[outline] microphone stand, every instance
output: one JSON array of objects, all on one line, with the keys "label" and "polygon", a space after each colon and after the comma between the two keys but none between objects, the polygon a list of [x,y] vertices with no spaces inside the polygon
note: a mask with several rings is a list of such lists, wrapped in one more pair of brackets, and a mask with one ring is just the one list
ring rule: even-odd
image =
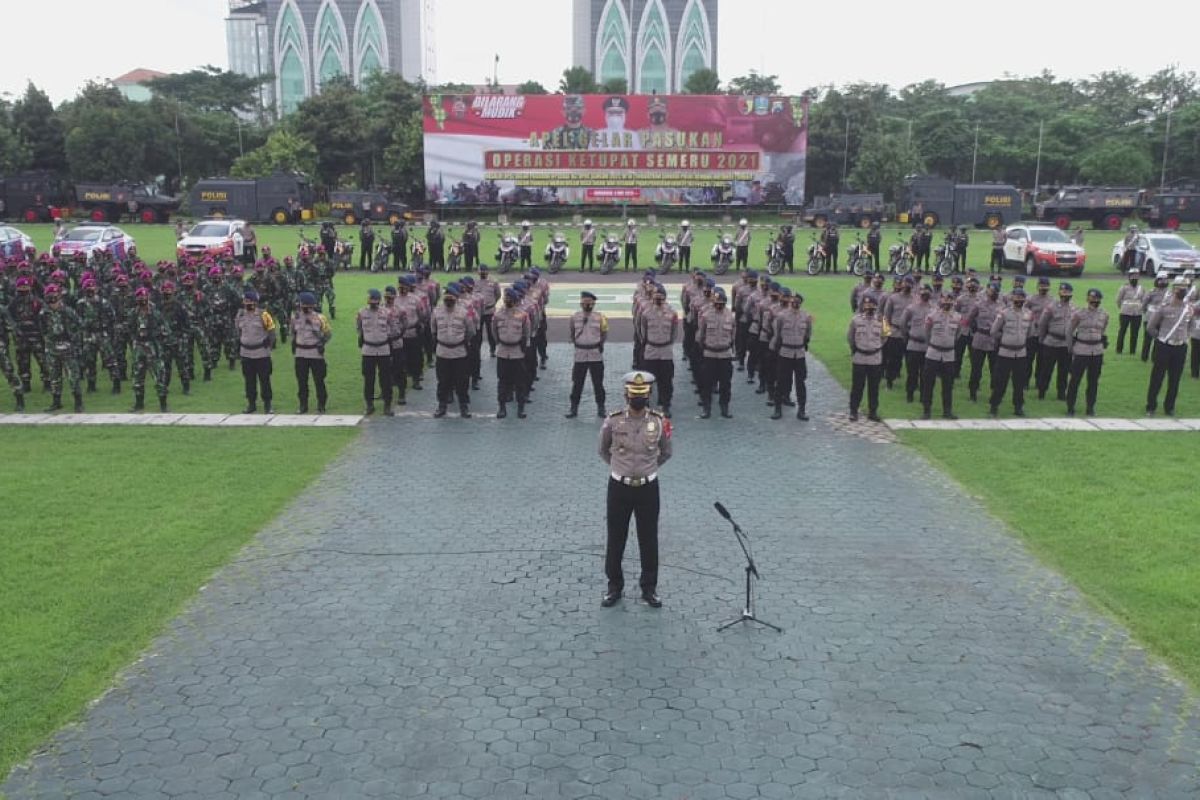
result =
[{"label": "microphone stand", "polygon": [[746,540],[745,534],[724,508],[717,503],[717,510],[731,523],[733,531],[747,561],[745,572],[745,603],[741,616],[719,626],[716,630],[722,631],[740,623],[747,623],[752,622],[782,633],[783,629],[773,624],[757,618],[753,610],[752,579],[760,577]]}]

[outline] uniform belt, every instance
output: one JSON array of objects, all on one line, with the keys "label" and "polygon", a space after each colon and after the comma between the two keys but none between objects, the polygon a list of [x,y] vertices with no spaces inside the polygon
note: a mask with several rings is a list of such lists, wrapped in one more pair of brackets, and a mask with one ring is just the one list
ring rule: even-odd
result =
[{"label": "uniform belt", "polygon": [[999,350],[1003,350],[1015,352],[1025,349],[1025,345],[1016,346],[1000,345],[998,347]]},{"label": "uniform belt", "polygon": [[297,344],[296,347],[297,350],[317,350],[319,347],[319,345],[305,345]]},{"label": "uniform belt", "polygon": [[460,347],[466,344],[466,338],[457,342],[452,343],[448,342],[445,342],[441,340],[437,340],[437,345],[449,348],[453,348]]},{"label": "uniform belt", "polygon": [[647,340],[646,344],[656,347],[665,347],[670,346],[674,343],[670,340],[663,342],[656,342]]},{"label": "uniform belt", "polygon": [[500,344],[508,346],[518,346],[523,344],[523,340],[510,341],[506,341],[501,337],[499,337],[498,340]]},{"label": "uniform belt", "polygon": [[389,340],[385,340],[376,342],[369,340],[364,339],[364,345],[372,347],[381,347],[389,344]]},{"label": "uniform belt", "polygon": [[589,344],[583,344],[575,343],[574,346],[577,349],[582,349],[586,350],[597,349],[601,347],[603,343]]},{"label": "uniform belt", "polygon": [[939,352],[954,352],[955,350],[954,346],[947,347],[943,347],[935,345],[929,343],[928,347],[935,350]]},{"label": "uniform belt", "polygon": [[648,476],[640,478],[632,477],[623,477],[615,473],[611,473],[611,478],[619,483],[633,487],[639,487],[649,484],[657,479],[657,473],[653,473]]},{"label": "uniform belt", "polygon": [[882,348],[877,348],[869,350],[860,349],[856,350],[856,355],[870,356],[876,354],[880,352]]},{"label": "uniform belt", "polygon": [[926,343],[927,339],[909,335],[909,341],[920,343]]},{"label": "uniform belt", "polygon": [[1077,337],[1076,342],[1084,344],[1099,344],[1103,341],[1100,339],[1082,339]]}]

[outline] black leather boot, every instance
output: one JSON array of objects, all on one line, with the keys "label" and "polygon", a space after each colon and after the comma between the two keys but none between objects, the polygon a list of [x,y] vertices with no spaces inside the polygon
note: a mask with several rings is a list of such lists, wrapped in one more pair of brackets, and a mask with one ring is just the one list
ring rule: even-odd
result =
[{"label": "black leather boot", "polygon": [[53,394],[51,405],[45,410],[48,413],[63,409],[61,402],[61,394]]},{"label": "black leather boot", "polygon": [[502,419],[507,417],[507,409],[505,403],[501,402],[499,405],[498,410],[496,415],[497,419]]},{"label": "black leather boot", "polygon": [[169,410],[167,400],[167,395],[159,395],[159,407],[160,413],[168,413]]},{"label": "black leather boot", "polygon": [[84,410],[82,394],[78,392],[73,394],[74,400],[74,413],[83,413]]},{"label": "black leather boot", "polygon": [[578,415],[578,404],[572,404],[569,411],[564,415],[567,418],[576,418]]},{"label": "black leather boot", "polygon": [[132,412],[139,412],[144,410],[144,391],[135,390],[134,397],[134,404],[131,409]]}]

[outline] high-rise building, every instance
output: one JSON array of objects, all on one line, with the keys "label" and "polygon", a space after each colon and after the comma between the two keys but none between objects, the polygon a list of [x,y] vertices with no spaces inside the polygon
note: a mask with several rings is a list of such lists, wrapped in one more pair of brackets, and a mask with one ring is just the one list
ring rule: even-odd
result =
[{"label": "high-rise building", "polygon": [[[432,32],[434,0],[231,0],[228,24],[231,69],[246,74],[274,74],[273,103],[280,116],[292,112],[303,100],[319,90],[322,83],[336,75],[349,76],[357,85],[374,70],[396,71],[408,80],[435,81],[434,45]],[[257,21],[251,37],[249,17],[265,23],[264,42],[258,36]],[[256,57],[266,53],[265,60],[249,56],[252,47]]]},{"label": "high-rise building", "polygon": [[[258,77],[272,73],[270,35],[266,12],[266,0],[230,0],[229,13],[226,19],[227,45],[230,71],[251,77]],[[269,81],[261,86],[259,92],[259,104],[264,110],[274,107],[274,83]]]},{"label": "high-rise building", "polygon": [[624,78],[631,93],[681,93],[689,75],[702,68],[716,69],[717,61],[717,0],[574,0],[573,64],[589,69],[600,84],[612,79]]}]

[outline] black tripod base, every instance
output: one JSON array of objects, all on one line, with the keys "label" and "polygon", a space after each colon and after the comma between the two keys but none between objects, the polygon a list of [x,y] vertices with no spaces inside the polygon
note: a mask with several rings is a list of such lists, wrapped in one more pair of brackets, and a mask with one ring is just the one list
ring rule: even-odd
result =
[{"label": "black tripod base", "polygon": [[722,631],[740,623],[755,623],[759,625],[767,627],[777,632],[782,633],[783,629],[771,623],[759,619],[750,612],[745,609],[740,617],[724,624],[718,627],[716,631]]}]

